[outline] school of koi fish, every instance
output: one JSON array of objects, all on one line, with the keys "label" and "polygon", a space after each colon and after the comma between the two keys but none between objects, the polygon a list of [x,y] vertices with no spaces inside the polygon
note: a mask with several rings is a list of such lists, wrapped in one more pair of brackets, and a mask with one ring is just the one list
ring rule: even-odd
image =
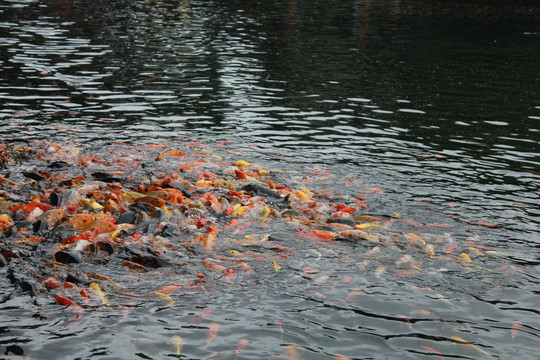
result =
[{"label": "school of koi fish", "polygon": [[[37,305],[44,301],[53,301],[75,321],[84,317],[87,309],[127,310],[125,304],[129,299],[147,299],[166,309],[175,305],[173,294],[188,291],[210,291],[218,283],[226,285],[251,277],[259,270],[278,272],[296,271],[302,277],[324,277],[316,267],[297,267],[310,262],[297,245],[306,243],[311,258],[334,256],[337,263],[354,262],[360,274],[370,273],[374,278],[415,276],[430,271],[434,263],[465,271],[480,271],[485,268],[494,268],[501,272],[524,272],[509,261],[510,255],[474,242],[474,230],[467,241],[457,241],[446,231],[459,222],[468,226],[497,228],[496,224],[449,219],[447,223],[427,224],[408,219],[398,213],[376,214],[369,206],[370,199],[384,195],[382,189],[366,187],[352,176],[337,178],[327,170],[315,167],[303,171],[267,169],[256,163],[241,158],[242,152],[226,148],[226,143],[211,146],[200,143],[131,145],[118,143],[108,145],[98,152],[91,152],[78,144],[59,144],[37,141],[21,148],[25,154],[24,164],[4,170],[0,179],[0,269],[11,285],[1,289],[0,303],[6,302],[15,294],[30,296]],[[164,269],[175,275],[182,273],[181,280],[157,284],[150,274]],[[491,355],[468,339],[452,336],[455,346],[468,346],[479,354]],[[207,345],[219,334],[220,323],[208,320]],[[168,344],[178,356],[185,343],[180,335],[174,335]],[[285,348],[289,358],[300,359],[298,344],[290,344]],[[250,339],[242,338],[236,346],[236,357],[249,346]],[[361,290],[352,287],[344,301],[352,303]],[[422,345],[422,351],[444,358],[436,349]],[[323,294],[313,291],[311,295],[331,303]],[[335,192],[340,186],[349,188],[346,195]],[[338,283],[345,287],[352,279],[344,278]],[[521,325],[516,322],[512,331],[513,338]],[[334,359],[346,359],[344,355],[336,354]],[[406,323],[407,317],[397,314]]]}]

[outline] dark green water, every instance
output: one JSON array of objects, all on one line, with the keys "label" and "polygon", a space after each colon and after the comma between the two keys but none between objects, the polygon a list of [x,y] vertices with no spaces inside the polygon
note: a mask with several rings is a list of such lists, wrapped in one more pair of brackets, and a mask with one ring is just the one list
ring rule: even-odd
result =
[{"label": "dark green water", "polygon": [[[0,353],[10,344],[23,344],[29,358],[57,358],[56,351],[67,354],[64,358],[161,358],[172,356],[168,338],[179,331],[185,342],[183,358],[233,358],[237,340],[251,334],[250,343],[239,358],[296,359],[288,343],[298,344],[296,354],[304,359],[332,359],[337,352],[351,359],[436,359],[440,357],[424,347],[434,348],[449,358],[536,358],[540,329],[538,306],[540,250],[540,21],[540,8],[531,2],[491,2],[373,1],[7,1],[0,3],[0,142],[17,144],[36,139],[64,142],[76,139],[94,148],[116,141],[139,145],[147,142],[182,143],[186,138],[209,143],[229,142],[228,146],[246,151],[251,160],[273,167],[306,170],[315,165],[366,185],[383,189],[385,193],[372,204],[381,213],[396,212],[421,222],[442,222],[451,217],[462,220],[459,227],[439,230],[439,235],[490,246],[513,256],[496,260],[483,272],[444,271],[445,264],[433,264],[430,276],[373,278],[374,267],[357,277],[358,264],[339,267],[327,259],[320,266],[331,276],[330,284],[297,277],[261,277],[256,283],[220,290],[212,297],[198,293],[181,295],[174,311],[153,312],[151,305],[139,304],[127,320],[115,314],[91,317],[78,324],[63,324],[62,313],[47,323],[31,317],[33,310],[22,298],[1,305]],[[189,325],[190,316],[210,306],[214,320],[222,324],[218,344],[205,349],[206,328]],[[360,300],[341,306],[338,301],[348,293],[331,282],[353,274],[355,286],[364,290]],[[451,335],[466,339],[494,356],[452,343]],[[501,226],[464,228],[480,220]],[[316,291],[334,300],[331,305],[317,298]],[[275,331],[275,318],[281,320],[285,332]],[[512,334],[512,325],[522,323],[519,334]],[[396,314],[405,314],[413,323],[404,323]],[[523,271],[508,270],[508,264]],[[58,311],[51,301],[50,312]]]}]

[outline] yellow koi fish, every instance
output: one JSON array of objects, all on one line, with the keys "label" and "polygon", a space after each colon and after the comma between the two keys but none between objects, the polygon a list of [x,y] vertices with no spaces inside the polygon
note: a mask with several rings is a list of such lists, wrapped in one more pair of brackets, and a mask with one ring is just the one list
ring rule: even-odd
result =
[{"label": "yellow koi fish", "polygon": [[167,300],[167,303],[165,307],[166,308],[170,307],[174,305],[174,301],[170,295],[158,291],[154,291],[154,293],[162,297]]},{"label": "yellow koi fish", "polygon": [[483,350],[477,346],[459,337],[455,336],[452,336],[450,337],[454,340],[454,344],[460,343],[461,344],[467,345],[473,349],[485,355],[492,356],[494,356],[493,355]]},{"label": "yellow koi fish", "polygon": [[428,244],[426,245],[425,245],[424,249],[427,255],[431,258],[435,258],[435,253],[434,246],[432,244]]},{"label": "yellow koi fish", "polygon": [[468,247],[469,251],[473,254],[478,256],[482,256],[488,258],[488,257],[485,253],[478,249],[474,247]]},{"label": "yellow koi fish", "polygon": [[269,207],[265,207],[261,212],[261,214],[259,220],[261,221],[265,219],[269,216],[270,216],[271,212],[272,212],[270,208]]},{"label": "yellow koi fish", "polygon": [[460,263],[465,266],[474,266],[481,269],[482,267],[474,263],[471,259],[468,254],[464,253],[462,253],[459,255],[460,259]]},{"label": "yellow koi fish", "polygon": [[80,201],[84,204],[84,206],[90,210],[96,210],[98,211],[103,209],[104,208],[101,204],[97,203],[94,199],[83,198],[82,197]]},{"label": "yellow koi fish", "polygon": [[282,267],[283,266],[279,264],[278,261],[274,260],[272,260],[272,263],[276,272],[277,272],[281,271]]},{"label": "yellow koi fish", "polygon": [[378,228],[383,227],[383,225],[376,223],[363,223],[361,224],[356,225],[353,227],[357,229],[361,229]]},{"label": "yellow koi fish", "polygon": [[175,349],[176,355],[180,355],[182,348],[184,344],[183,340],[180,336],[176,335],[173,335],[168,343],[169,344],[173,345],[174,349]]},{"label": "yellow koi fish", "polygon": [[89,284],[89,287],[95,291],[99,296],[102,302],[102,304],[110,308],[112,308],[109,302],[109,301],[101,287],[97,283],[93,283],[93,282]]}]

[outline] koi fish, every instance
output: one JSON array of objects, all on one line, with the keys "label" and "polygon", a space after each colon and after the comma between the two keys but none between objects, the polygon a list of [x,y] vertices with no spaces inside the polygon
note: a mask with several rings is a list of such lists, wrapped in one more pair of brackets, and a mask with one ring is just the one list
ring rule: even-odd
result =
[{"label": "koi fish", "polygon": [[244,275],[247,276],[251,273],[252,269],[246,262],[242,261],[237,261],[239,262],[235,262],[239,265],[244,269]]},{"label": "koi fish", "polygon": [[299,349],[305,349],[305,348],[297,344],[293,343],[288,343],[290,344],[286,344],[285,346],[287,350],[287,354],[291,360],[303,360],[298,350]]},{"label": "koi fish", "polygon": [[520,322],[518,321],[514,323],[512,327],[511,337],[514,339],[517,334],[520,328],[523,324]]},{"label": "koi fish", "polygon": [[376,217],[367,215],[358,215],[356,216],[352,216],[351,218],[356,221],[364,221],[368,222],[381,221],[381,218]]},{"label": "koi fish", "polygon": [[72,307],[75,309],[76,315],[76,319],[80,319],[82,315],[82,307],[78,304],[76,303],[72,300],[66,297],[56,294],[54,296],[58,304],[64,306],[68,307]]},{"label": "koi fish", "polygon": [[[104,214],[76,214],[69,219],[69,222],[72,228],[79,230],[90,230],[94,221],[102,219],[108,219],[108,216]],[[110,219],[112,224],[113,219]]]},{"label": "koi fish", "polygon": [[38,220],[44,220],[48,225],[50,227],[54,226],[59,220],[63,218],[65,214],[63,210],[59,208],[55,208],[57,209],[51,209],[46,211],[35,219]]},{"label": "koi fish", "polygon": [[79,306],[75,302],[68,298],[57,294],[54,295],[54,296],[58,304],[65,306]]},{"label": "koi fish", "polygon": [[454,344],[458,344],[457,343],[466,345],[479,352],[485,355],[492,356],[494,356],[493,355],[483,350],[477,346],[472,343],[465,340],[459,337],[455,336],[452,336],[450,337],[454,340]]},{"label": "koi fish", "polygon": [[211,231],[211,227],[208,228],[209,231],[203,236],[202,241],[204,247],[208,249],[211,249],[213,246],[215,242],[215,240],[217,236],[217,232],[215,231]]},{"label": "koi fish", "polygon": [[464,266],[474,266],[481,269],[482,267],[474,263],[471,259],[468,254],[464,253],[462,253],[459,255],[460,259],[460,263]]},{"label": "koi fish", "polygon": [[377,279],[381,279],[380,278],[382,274],[382,273],[386,271],[386,267],[382,266],[381,266],[377,268],[375,272],[375,276]]},{"label": "koi fish", "polygon": [[339,233],[340,236],[353,240],[366,240],[370,242],[379,242],[383,243],[387,242],[387,238],[383,235],[371,233],[358,229],[354,229],[356,230],[346,230]]},{"label": "koi fish", "polygon": [[161,208],[160,207],[165,205],[166,201],[162,199],[155,196],[142,196],[134,200],[134,203],[143,203],[151,205],[157,208]]},{"label": "koi fish", "polygon": [[65,245],[69,245],[74,243],[80,240],[89,240],[92,238],[93,240],[93,236],[91,232],[87,231],[87,232],[71,236],[62,240],[61,243]]},{"label": "koi fish", "polygon": [[425,245],[424,249],[427,255],[431,258],[435,258],[435,253],[434,246],[432,244],[428,244],[426,245]]},{"label": "koi fish", "polygon": [[282,270],[282,265],[279,264],[278,261],[274,260],[272,260],[272,265],[273,263],[274,269],[277,273],[278,272]]},{"label": "koi fish", "polygon": [[352,302],[359,296],[362,291],[362,289],[352,289],[345,298],[346,302]]},{"label": "koi fish", "polygon": [[450,245],[445,249],[445,252],[449,254],[453,252],[457,247],[457,245],[458,244],[454,243]]},{"label": "koi fish", "polygon": [[210,322],[208,325],[209,330],[207,335],[206,344],[207,345],[212,341],[213,341],[218,334],[220,326],[220,324],[216,322]]},{"label": "koi fish", "polygon": [[180,336],[176,335],[173,335],[168,343],[169,344],[173,345],[174,350],[175,348],[176,355],[180,355],[182,348],[184,344],[183,340]]},{"label": "koi fish", "polygon": [[383,225],[376,223],[362,223],[364,224],[359,224],[354,226],[354,228],[358,229],[362,229],[377,228],[384,227]]},{"label": "koi fish", "polygon": [[404,235],[407,240],[411,245],[415,247],[426,246],[426,242],[422,238],[417,235],[413,233],[409,233]]},{"label": "koi fish", "polygon": [[380,248],[377,246],[374,247],[362,254],[363,255],[372,255],[377,253],[380,252]]},{"label": "koi fish", "polygon": [[335,238],[336,234],[334,232],[322,230],[314,229],[316,230],[311,230],[310,233],[311,234],[315,235],[317,237],[330,240]]},{"label": "koi fish", "polygon": [[10,210],[14,213],[19,210],[21,210],[27,217],[34,209],[38,208],[44,212],[51,209],[52,207],[51,205],[38,202],[31,202],[33,203],[24,204],[16,206]]},{"label": "koi fish", "polygon": [[180,289],[183,285],[181,284],[168,284],[170,285],[166,285],[160,288],[157,292],[165,294],[174,292]]},{"label": "koi fish", "polygon": [[206,259],[204,260],[203,261],[203,265],[204,265],[211,270],[215,271],[224,272],[225,272],[227,268],[224,266],[211,261],[212,260]]},{"label": "koi fish", "polygon": [[358,265],[362,270],[362,271],[366,272],[366,268],[365,268],[370,262],[370,260],[368,259],[364,260],[363,260],[358,263]]},{"label": "koi fish", "polygon": [[344,285],[350,283],[353,279],[354,278],[350,276],[346,276],[337,284],[342,285]]},{"label": "koi fish", "polygon": [[474,247],[468,247],[468,248],[471,252],[472,253],[478,256],[482,256],[488,258],[488,257],[485,253],[478,249]]},{"label": "koi fish", "polygon": [[405,255],[395,262],[395,264],[403,264],[408,263],[412,261],[412,256],[409,254],[407,254]]},{"label": "koi fish", "polygon": [[402,321],[406,323],[408,327],[412,330],[413,328],[411,323],[409,319],[404,315],[400,314],[396,314],[396,316],[402,320]]},{"label": "koi fish", "polygon": [[273,210],[268,207],[264,207],[261,212],[261,213],[259,217],[259,221],[263,221],[265,219],[269,216],[271,215],[272,211]]},{"label": "koi fish", "polygon": [[163,293],[159,291],[155,291],[154,293],[162,297],[167,300],[167,303],[164,308],[166,308],[170,307],[174,305],[174,301],[170,295]]},{"label": "koi fish", "polygon": [[434,354],[438,356],[440,360],[445,360],[445,358],[443,354],[433,348],[426,346],[421,346],[419,347]]},{"label": "koi fish", "polygon": [[98,203],[93,199],[83,198],[82,197],[80,201],[84,204],[84,206],[90,210],[94,210],[98,211],[103,209],[105,207]]},{"label": "koi fish", "polygon": [[179,204],[183,202],[184,200],[184,196],[182,192],[178,190],[174,189],[164,189],[161,191],[153,191],[146,194],[147,196],[151,196],[159,198],[163,200],[169,201],[172,204]]},{"label": "koi fish", "polygon": [[283,337],[284,331],[282,327],[282,325],[281,320],[277,319],[275,321],[276,326],[277,326],[281,333],[281,338]]},{"label": "koi fish", "polygon": [[112,308],[112,307],[109,302],[109,301],[101,287],[96,283],[93,283],[93,282],[89,284],[89,287],[95,291],[99,296],[102,302],[102,304],[110,308]]},{"label": "koi fish", "polygon": [[248,179],[248,177],[245,172],[238,169],[235,169],[235,175],[237,179],[244,180]]},{"label": "koi fish", "polygon": [[134,202],[137,198],[144,197],[144,195],[140,193],[136,192],[125,192],[120,195],[120,196],[124,202],[130,203]]},{"label": "koi fish", "polygon": [[238,341],[236,350],[235,352],[236,358],[237,360],[241,352],[242,351],[246,349],[249,343],[249,339],[245,338],[243,338]]},{"label": "koi fish", "polygon": [[333,360],[347,360],[349,359],[345,356],[341,354],[337,353],[335,354],[334,355]]},{"label": "koi fish", "polygon": [[205,308],[198,312],[194,317],[189,320],[190,323],[199,323],[203,321],[210,316],[213,311],[213,309],[209,308]]}]

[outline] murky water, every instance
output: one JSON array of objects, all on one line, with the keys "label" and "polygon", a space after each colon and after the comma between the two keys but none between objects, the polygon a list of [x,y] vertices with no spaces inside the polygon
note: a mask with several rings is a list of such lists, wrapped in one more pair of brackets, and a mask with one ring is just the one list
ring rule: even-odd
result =
[{"label": "murky water", "polygon": [[[40,299],[40,318],[32,301],[23,294],[2,298],[13,290],[4,278],[2,286],[0,353],[15,343],[31,359],[96,358],[331,359],[340,353],[350,359],[536,358],[540,329],[538,305],[540,250],[540,158],[538,145],[540,138],[540,8],[524,2],[499,10],[482,2],[476,5],[402,1],[90,1],[8,1],[0,4],[0,135],[2,142],[18,144],[38,139],[66,144],[74,141],[94,151],[111,142],[178,144],[193,140],[211,144],[228,142],[223,151],[274,169],[295,170],[317,181],[312,188],[352,197],[360,187],[382,189],[368,200],[370,213],[402,216],[423,224],[444,223],[452,227],[417,227],[413,224],[392,224],[393,232],[415,232],[432,239],[451,239],[461,245],[459,251],[478,245],[507,255],[473,258],[482,268],[422,256],[422,273],[400,274],[398,260],[418,250],[381,247],[377,259],[367,253],[373,246],[347,243],[323,244],[301,241],[286,243],[299,253],[278,272],[267,264],[254,264],[254,274],[229,285],[217,278],[211,291],[184,291],[173,294],[174,306],[160,309],[160,298],[151,301],[110,297],[112,302],[125,304],[127,311],[104,310],[97,305],[77,322],[52,300]],[[139,282],[146,285],[153,276],[160,285],[177,282],[182,273],[153,272]],[[218,336],[207,345],[208,325],[212,322],[221,324]],[[184,344],[179,357],[170,339],[181,335]],[[247,348],[236,354],[238,340],[249,339]],[[330,184],[324,183],[326,170],[334,176]],[[476,345],[462,344],[454,336]]]}]

